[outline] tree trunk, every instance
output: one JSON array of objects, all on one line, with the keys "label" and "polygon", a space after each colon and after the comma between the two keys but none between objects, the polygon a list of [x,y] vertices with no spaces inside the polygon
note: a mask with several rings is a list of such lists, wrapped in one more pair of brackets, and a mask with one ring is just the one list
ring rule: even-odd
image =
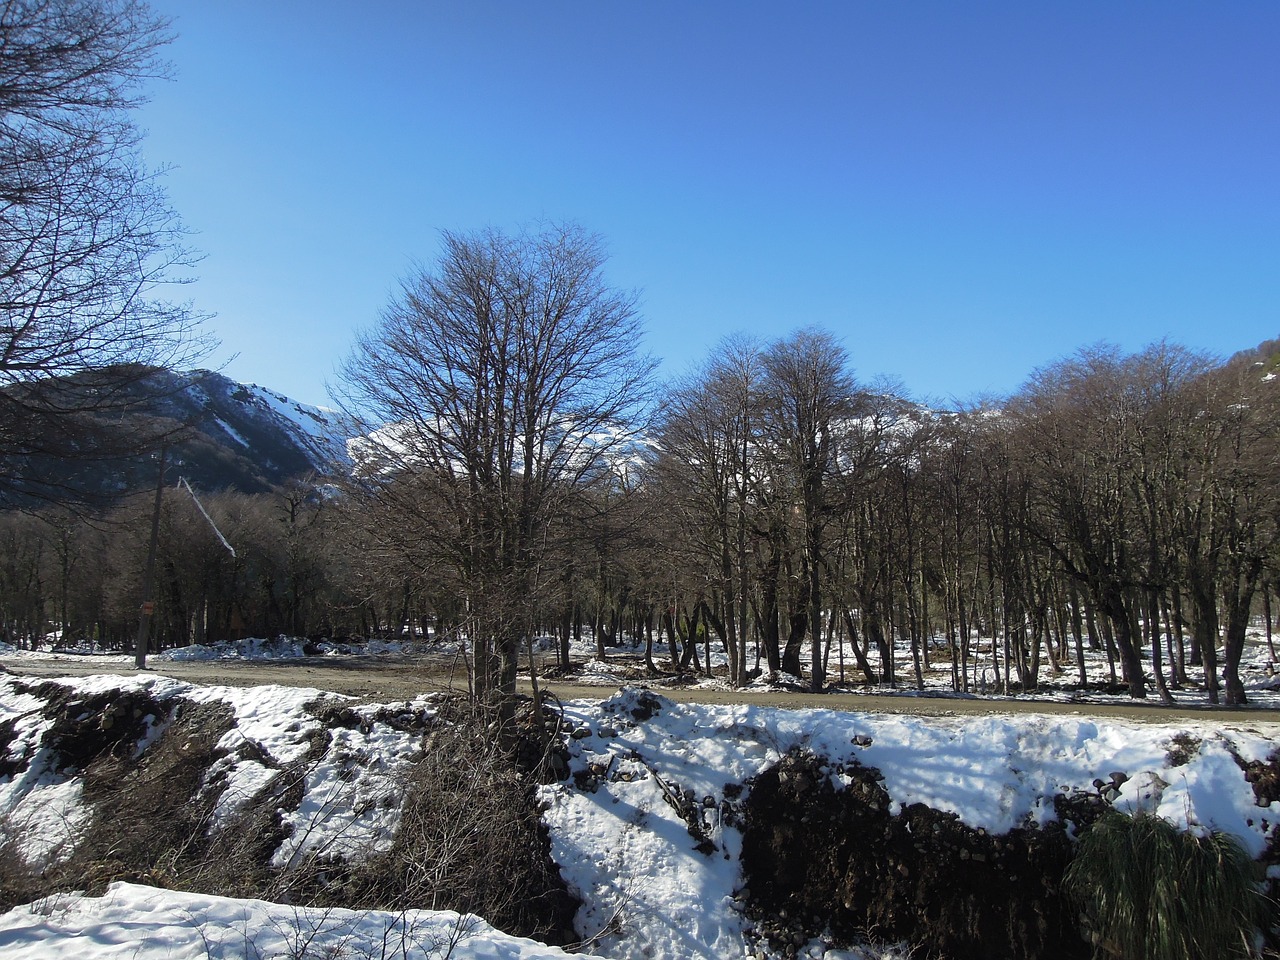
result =
[{"label": "tree trunk", "polygon": [[1158,694],[1163,703],[1173,706],[1174,700],[1170,692],[1163,673],[1159,602],[1157,590],[1152,588],[1147,590],[1147,613],[1146,617],[1152,656],[1152,670]]},{"label": "tree trunk", "polygon": [[1193,610],[1193,664],[1197,650],[1204,667],[1205,684],[1210,704],[1217,705],[1220,701],[1219,692],[1220,688],[1217,673],[1217,650],[1218,618],[1217,602],[1212,582],[1196,573],[1188,577],[1189,595]]},{"label": "tree trunk", "polygon": [[879,682],[878,678],[867,658],[865,646],[860,642],[859,633],[851,612],[847,607],[843,611],[843,617],[849,635],[851,648],[858,666],[863,672],[868,682],[874,684]]},{"label": "tree trunk", "polygon": [[1239,673],[1239,665],[1242,657],[1248,623],[1251,615],[1252,601],[1262,570],[1262,556],[1254,556],[1243,561],[1230,579],[1227,610],[1228,620],[1224,646],[1223,666],[1226,704],[1230,706],[1243,705],[1248,702]]},{"label": "tree trunk", "polygon": [[1123,678],[1129,689],[1129,695],[1135,699],[1145,699],[1146,693],[1141,661],[1135,643],[1135,633],[1132,612],[1120,588],[1112,584],[1103,584],[1099,591],[1099,606],[1110,622],[1114,632],[1113,637],[1121,665]]}]

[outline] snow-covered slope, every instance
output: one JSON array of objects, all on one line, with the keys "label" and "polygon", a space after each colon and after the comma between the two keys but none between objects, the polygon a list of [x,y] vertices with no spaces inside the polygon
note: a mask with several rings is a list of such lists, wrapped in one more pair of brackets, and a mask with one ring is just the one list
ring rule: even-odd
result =
[{"label": "snow-covered slope", "polygon": [[[1275,843],[1280,817],[1276,803],[1259,799],[1245,767],[1274,760],[1279,728],[1249,721],[1162,724],[1037,715],[937,718],[674,703],[633,687],[606,699],[566,703],[570,777],[540,789],[553,855],[567,884],[584,901],[575,925],[595,955],[620,958],[743,956],[752,926],[741,901],[743,836],[732,811],[750,791],[752,779],[798,750],[825,758],[834,787],[844,786],[849,765],[877,768],[895,811],[922,802],[992,834],[1055,818],[1052,795],[1094,791],[1097,778],[1107,778],[1107,803],[1122,811],[1148,811],[1196,831],[1216,829],[1236,836],[1253,857]],[[398,945],[395,957],[560,957],[559,950],[502,935],[482,922],[446,913],[313,910],[122,885],[100,898],[65,895],[0,915],[0,956],[114,958],[125,947],[135,960],[245,956],[235,951],[252,942],[261,956],[318,956],[345,944],[359,956],[384,933]],[[413,762],[422,737],[385,719],[434,709],[425,698],[408,704],[354,708],[355,723],[333,729],[327,749],[308,760],[305,781],[274,860],[286,861],[305,845],[350,858],[386,844],[398,810],[398,771]],[[320,722],[313,701],[334,695],[303,689],[199,687],[158,676],[101,677],[56,681],[74,692],[74,702],[109,693],[218,705],[234,717],[208,781],[227,782],[211,830],[271,777],[306,753]],[[28,858],[55,856],[89,818],[77,771],[53,765],[39,744],[52,715],[41,704],[49,688],[34,690],[0,678],[0,726],[11,732],[0,789],[5,824],[21,826],[22,852]],[[830,950],[817,940],[804,949],[813,958],[892,957],[895,951]],[[136,749],[144,752],[163,734],[163,723],[143,734]],[[448,936],[462,924],[467,934],[449,955]],[[305,939],[317,948],[311,953],[287,952]],[[401,939],[406,926],[421,934],[421,942]],[[692,831],[690,808],[702,825]]]},{"label": "snow-covered slope", "polygon": [[[196,488],[207,491],[229,490],[256,494],[295,480],[346,473],[350,467],[346,452],[348,434],[337,411],[299,403],[272,390],[255,385],[239,383],[208,369],[182,372],[157,369],[123,383],[119,389],[119,424],[126,433],[135,422],[140,433],[171,436],[167,449],[168,479],[174,482],[181,475]],[[155,484],[155,461],[142,453],[132,452],[123,458],[97,458],[76,463],[74,486],[86,496],[110,499],[119,494]],[[30,470],[52,472],[65,479],[66,464],[32,460]]]},{"label": "snow-covered slope", "polygon": [[[173,375],[175,388],[166,403],[168,415],[190,424],[196,438],[187,445],[191,471],[204,487],[250,487],[259,481],[272,485],[311,474],[328,475],[346,467],[346,436],[337,411],[299,403],[279,393],[254,384],[241,384],[212,371],[197,371]],[[218,468],[235,467],[249,476],[218,477]],[[207,452],[202,440],[215,449]],[[202,454],[209,452],[208,463]]]}]

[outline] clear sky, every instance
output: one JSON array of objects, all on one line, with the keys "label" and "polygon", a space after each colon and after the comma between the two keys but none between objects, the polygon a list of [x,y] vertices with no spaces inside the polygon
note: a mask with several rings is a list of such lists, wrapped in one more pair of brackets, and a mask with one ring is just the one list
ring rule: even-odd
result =
[{"label": "clear sky", "polygon": [[576,221],[606,239],[611,284],[640,292],[649,349],[675,374],[702,360],[725,335],[743,331],[767,340],[813,323],[842,336],[859,378],[896,377],[917,400],[1012,392],[1033,369],[1104,338],[1132,350],[1162,337],[1222,356],[1280,335],[1280,2],[1249,2],[798,2],[490,2],[486,0],[152,0],[180,34],[169,50],[177,78],[157,86],[141,117],[150,162],[171,165],[167,188],[205,257],[187,294],[212,320],[228,375],[320,404],[358,329],[373,322],[411,266],[437,257],[441,230],[514,229],[539,219]]}]

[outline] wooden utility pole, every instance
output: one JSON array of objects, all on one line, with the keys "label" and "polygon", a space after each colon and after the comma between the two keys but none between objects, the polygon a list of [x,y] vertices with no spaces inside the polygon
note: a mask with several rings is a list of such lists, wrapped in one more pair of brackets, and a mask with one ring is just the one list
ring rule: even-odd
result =
[{"label": "wooden utility pole", "polygon": [[157,550],[161,507],[166,461],[167,446],[162,445],[159,457],[159,465],[147,559],[143,579],[139,626],[135,646],[135,664],[137,669],[146,669],[146,659],[152,615],[154,611],[154,602],[152,598],[152,588]]}]

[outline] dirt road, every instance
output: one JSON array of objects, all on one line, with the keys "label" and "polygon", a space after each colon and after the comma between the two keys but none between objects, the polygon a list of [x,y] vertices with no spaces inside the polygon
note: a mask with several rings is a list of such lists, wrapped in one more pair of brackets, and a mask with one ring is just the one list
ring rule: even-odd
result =
[{"label": "dirt road", "polygon": [[[961,698],[896,694],[823,694],[695,689],[679,687],[658,690],[671,700],[717,704],[739,703],[788,708],[810,708],[933,716],[1026,713],[1111,717],[1165,723],[1188,719],[1239,724],[1280,724],[1280,710],[1251,708],[1227,710],[1185,706],[1169,708],[1154,702],[1071,703],[1053,700]],[[378,657],[307,658],[285,662],[241,661],[157,662],[146,672],[199,683],[244,686],[267,684],[314,687],[374,702],[408,699],[423,693],[466,688],[466,675],[462,665],[446,657]],[[36,678],[98,674],[132,674],[138,672],[117,657],[106,658],[68,656],[45,660],[4,658],[0,662],[12,675]],[[562,699],[607,697],[613,691],[609,687],[552,681],[542,684]],[[528,683],[521,683],[522,692],[529,693]]]}]

